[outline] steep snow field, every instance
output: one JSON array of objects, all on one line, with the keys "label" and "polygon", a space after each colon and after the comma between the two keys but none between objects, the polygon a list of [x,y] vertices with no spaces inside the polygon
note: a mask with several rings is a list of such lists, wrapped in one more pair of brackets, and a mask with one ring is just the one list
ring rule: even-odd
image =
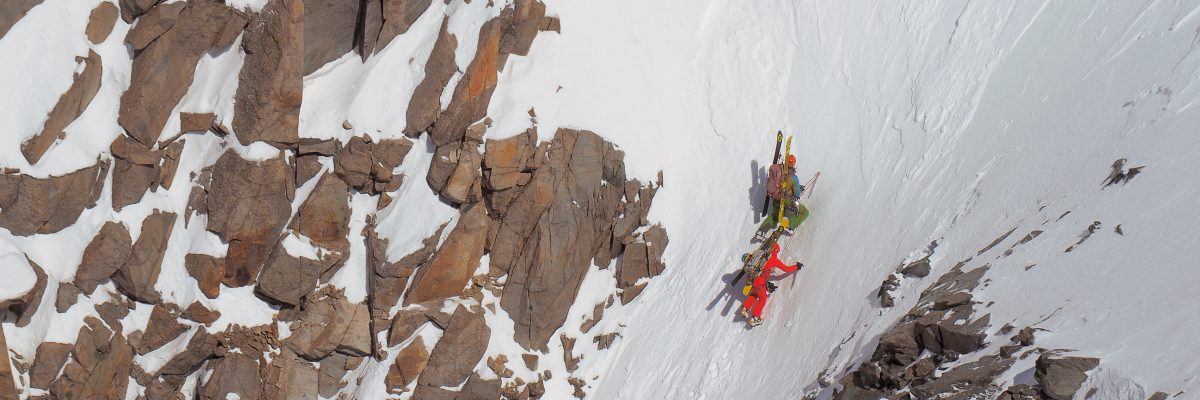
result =
[{"label": "steep snow field", "polygon": [[[538,40],[529,58],[511,61],[491,109],[514,112],[535,105],[544,134],[557,125],[585,127],[613,140],[626,152],[631,176],[650,176],[662,168],[666,181],[650,217],[663,222],[673,238],[667,252],[668,271],[608,326],[624,325],[614,352],[584,356],[594,398],[796,398],[817,392],[818,372],[844,370],[870,355],[878,335],[910,308],[921,290],[957,262],[975,256],[971,266],[991,264],[986,285],[975,292],[981,313],[992,313],[992,333],[1005,324],[1040,327],[1039,347],[1067,349],[1103,360],[1090,385],[1102,385],[1101,398],[1147,395],[1155,391],[1197,393],[1199,320],[1194,309],[1200,252],[1196,214],[1200,110],[1195,109],[1200,62],[1200,4],[1193,2],[852,2],[618,1],[585,3],[556,1],[548,5],[563,21],[563,35]],[[794,237],[783,239],[784,261],[801,260],[808,266],[796,276],[785,278],[766,311],[767,324],[749,331],[733,316],[742,296],[726,286],[753,231],[774,131],[794,135],[802,181],[819,169],[823,175],[807,203],[813,214]],[[902,260],[937,239],[931,278],[902,284],[895,308],[881,309],[873,293]],[[1100,189],[1113,161],[1123,157],[1146,170],[1129,183]],[[1030,384],[1032,359],[1021,361],[1003,379]],[[1045,233],[1003,258],[1000,254],[1033,229]],[[1093,221],[1103,222],[1095,234],[1068,253]],[[981,256],[975,253],[1013,228],[1016,232]],[[988,336],[994,350],[1007,338]]]},{"label": "steep snow field", "polygon": [[[894,324],[938,276],[960,261],[991,267],[976,294],[978,314],[991,313],[990,351],[1008,343],[997,331],[1004,325],[1038,327],[1038,346],[1102,359],[1087,386],[1102,398],[1144,398],[1156,390],[1193,398],[1199,393],[1200,313],[1193,308],[1200,297],[1200,202],[1200,109],[1196,109],[1200,78],[1200,1],[903,1],[883,2],[682,0],[546,1],[548,13],[562,19],[562,32],[539,35],[527,57],[509,57],[490,105],[487,138],[511,137],[529,128],[531,107],[544,141],[560,126],[594,131],[625,151],[628,176],[648,182],[664,177],[648,219],[667,228],[666,271],[629,305],[614,304],[589,334],[578,326],[613,289],[614,268],[591,267],[561,333],[578,338],[579,371],[568,375],[557,338],[535,372],[516,362],[525,351],[511,339],[514,324],[501,307],[484,312],[493,335],[477,370],[491,380],[485,359],[505,353],[517,377],[533,383],[542,368],[553,372],[545,398],[569,399],[574,389],[561,377],[583,376],[590,399],[763,399],[828,398],[835,387],[819,388],[819,374],[833,381],[872,353],[879,335]],[[0,40],[0,55],[28,62],[0,63],[0,127],[0,165],[43,178],[94,164],[121,130],[115,121],[121,93],[129,86],[130,62],[121,38],[130,26],[119,20],[110,39],[91,47],[104,59],[104,84],[92,104],[37,166],[29,166],[18,150],[65,89],[89,46],[81,33],[96,2],[45,1]],[[411,29],[366,61],[350,53],[305,77],[299,136],[345,140],[366,132],[377,138],[400,137],[409,97],[420,79],[444,14],[458,40],[456,75],[442,96],[445,101],[473,57],[480,25],[501,11],[485,2],[436,1]],[[91,306],[108,300],[111,283],[63,315],[52,310],[57,283],[71,280],[88,241],[107,219],[125,222],[136,240],[142,219],[156,209],[178,213],[181,227],[190,186],[147,193],[143,202],[113,213],[109,185],[97,206],[59,234],[18,237],[0,229],[0,259],[9,269],[0,300],[24,294],[35,280],[23,254],[38,262],[52,279],[40,310],[26,329],[3,322],[9,349],[28,358],[41,341],[72,342]],[[784,262],[803,261],[805,270],[783,279],[766,312],[767,323],[749,331],[735,313],[744,296],[728,285],[755,229],[776,130],[792,136],[802,182],[818,171],[823,175],[805,200],[813,215],[782,245]],[[218,299],[206,300],[187,278],[182,261],[185,253],[225,254],[221,240],[195,222],[173,232],[157,288],[169,302],[199,301],[223,314],[211,329],[269,323],[279,311],[255,299],[252,287],[224,290]],[[377,213],[379,237],[389,239],[391,261],[410,252],[445,222],[453,226],[458,211],[438,199],[423,181],[434,149],[425,136],[397,170],[407,176],[393,203]],[[175,111],[216,112],[229,123],[243,53],[211,51],[197,65],[195,82]],[[375,205],[373,197],[352,196],[351,255],[333,281],[354,302],[366,298],[365,251],[360,233]],[[917,258],[936,239],[929,278],[903,280],[893,308],[882,308],[874,293],[899,263]],[[384,398],[383,376],[406,341],[351,373],[345,393],[358,398]],[[227,139],[190,136],[179,170],[181,176],[214,163]],[[134,361],[154,370],[189,343],[186,335]],[[1130,182],[1101,188],[1115,159],[1146,168]],[[1033,358],[1017,362],[1001,383],[1031,383]],[[235,147],[245,158],[270,159],[283,153],[261,143]],[[144,328],[152,306],[139,304],[124,325],[125,333]],[[591,338],[617,332],[613,348],[597,352]],[[434,344],[441,331],[428,327],[412,339]],[[291,239],[286,251],[302,256],[314,248]],[[293,212],[316,184],[298,186]],[[264,2],[238,0],[230,5],[258,11]],[[179,117],[171,118],[163,135],[178,131]],[[1044,232],[1026,244],[1015,244],[1033,230]],[[487,292],[483,305],[500,302]],[[1081,241],[1096,220],[1099,229]]]}]

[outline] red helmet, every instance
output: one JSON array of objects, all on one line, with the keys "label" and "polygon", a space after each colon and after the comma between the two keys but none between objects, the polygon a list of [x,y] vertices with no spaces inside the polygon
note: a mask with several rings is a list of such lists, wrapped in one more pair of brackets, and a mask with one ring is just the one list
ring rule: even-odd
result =
[{"label": "red helmet", "polygon": [[788,155],[787,158],[787,164],[790,166],[794,166],[796,163],[796,159],[795,155]]}]

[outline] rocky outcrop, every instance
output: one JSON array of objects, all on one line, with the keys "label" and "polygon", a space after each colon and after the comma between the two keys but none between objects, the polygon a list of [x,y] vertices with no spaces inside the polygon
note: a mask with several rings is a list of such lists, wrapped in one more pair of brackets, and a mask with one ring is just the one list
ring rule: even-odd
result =
[{"label": "rocky outcrop", "polygon": [[175,223],[176,214],[167,212],[157,212],[148,216],[143,221],[140,235],[125,263],[112,278],[118,289],[127,296],[137,301],[149,304],[154,304],[160,302],[160,296],[155,287],[170,234]]},{"label": "rocky outcrop", "polygon": [[308,238],[314,246],[320,247],[326,250],[339,253],[342,257],[348,255],[350,245],[347,239],[349,231],[350,208],[348,203],[349,199],[349,188],[346,183],[331,174],[323,174],[319,179],[316,186],[306,200],[302,203],[290,225],[290,229]]},{"label": "rocky outcrop", "polygon": [[290,215],[290,204],[294,194],[293,172],[281,156],[260,163],[245,160],[232,150],[228,150],[214,165],[212,182],[207,201],[209,216],[208,230],[212,231],[229,243],[224,272],[223,283],[231,287],[240,287],[252,284],[278,242],[282,230]]},{"label": "rocky outcrop", "polygon": [[242,42],[242,48],[246,55],[239,77],[239,82],[235,96],[235,110],[232,125],[238,139],[244,146],[257,141],[263,141],[279,146],[293,146],[298,140],[299,113],[302,96],[302,57],[304,41],[304,5],[301,0],[269,0],[263,10],[250,21]]},{"label": "rocky outcrop", "polygon": [[72,361],[64,367],[63,374],[51,384],[50,391],[51,397],[62,398],[116,399],[124,397],[133,362],[133,353],[119,329],[115,331],[106,327],[100,320],[88,316],[85,320],[86,325],[80,328],[78,338],[72,351]]},{"label": "rocky outcrop", "polygon": [[[491,276],[508,275],[501,304],[517,324],[517,342],[528,348],[544,348],[552,332],[565,322],[567,310],[589,265],[611,259],[625,249],[624,243],[634,243],[635,223],[627,229],[616,229],[621,211],[649,207],[652,191],[634,196],[635,204],[626,203],[626,185],[621,152],[592,132],[560,129],[552,142],[539,148],[532,157],[533,163],[524,167],[532,171],[528,183],[507,190],[515,190],[511,200],[497,201],[495,192],[488,204],[504,204],[504,209],[495,211],[498,226],[491,247]],[[642,250],[661,254],[657,244]],[[665,236],[654,239],[665,245]]]},{"label": "rocky outcrop", "polygon": [[397,36],[406,32],[426,10],[433,0],[382,0],[382,23],[377,40],[376,51],[384,48]]},{"label": "rocky outcrop", "polygon": [[263,398],[269,400],[317,400],[319,375],[317,370],[310,363],[299,358],[291,351],[284,349],[279,356],[274,357],[267,373]]},{"label": "rocky outcrop", "polygon": [[483,253],[490,222],[484,206],[476,205],[465,210],[454,228],[428,266],[420,270],[409,293],[405,299],[406,304],[411,304],[452,297],[460,295],[478,267]]},{"label": "rocky outcrop", "polygon": [[285,343],[287,347],[303,358],[310,360],[318,360],[327,356],[335,351],[354,356],[364,356],[371,354],[370,321],[369,311],[364,303],[350,304],[341,293],[327,290],[320,294],[326,296],[306,303],[297,320],[291,323],[292,334]]},{"label": "rocky outcrop", "polygon": [[131,23],[139,17],[145,14],[155,6],[163,0],[118,0],[120,5],[122,19],[127,23]]},{"label": "rocky outcrop", "polygon": [[73,224],[85,208],[93,207],[102,191],[109,167],[107,163],[98,164],[72,172],[62,176],[47,178],[34,178],[27,175],[0,174],[0,227],[8,229],[13,235],[24,236],[55,233]]},{"label": "rocky outcrop", "polygon": [[[65,128],[77,119],[91,103],[100,88],[103,69],[100,56],[93,51],[89,50],[87,58],[76,57],[76,62],[85,64],[82,72],[75,74],[73,83],[50,111],[44,124],[41,132],[35,135],[21,144],[21,151],[25,158],[31,165],[36,164],[50,147],[57,141],[65,137]],[[111,3],[107,3],[103,3],[97,10],[104,9],[106,4],[111,8]]]},{"label": "rocky outcrop", "polygon": [[399,352],[392,366],[388,371],[385,383],[389,393],[401,393],[410,383],[415,382],[418,377],[426,367],[429,360],[430,355],[423,341],[419,340],[415,340]]},{"label": "rocky outcrop", "polygon": [[207,297],[211,299],[216,299],[219,295],[221,281],[224,275],[224,259],[201,254],[189,254],[185,256],[185,268],[190,276],[195,279],[201,292]]},{"label": "rocky outcrop", "polygon": [[490,20],[481,26],[475,58],[469,65],[454,90],[452,99],[438,117],[429,130],[430,136],[436,146],[440,147],[463,140],[468,125],[484,118],[493,92],[496,86],[498,73],[502,65],[500,49],[500,41],[504,28],[511,22],[511,13],[507,9],[498,18]]},{"label": "rocky outcrop", "polygon": [[[50,385],[58,375],[59,371],[67,361],[74,346],[66,343],[44,342],[37,347],[35,358],[29,372],[29,384],[31,388],[44,389],[48,389]],[[0,366],[0,368],[6,367],[6,363]]]},{"label": "rocky outcrop", "polygon": [[4,7],[0,7],[0,38],[3,38],[6,34],[19,20],[25,16],[27,12],[45,0],[12,0],[5,2]]},{"label": "rocky outcrop", "polygon": [[85,249],[82,260],[77,269],[73,284],[85,294],[91,294],[100,283],[110,278],[126,261],[132,250],[132,243],[129,232],[121,222],[106,222]]},{"label": "rocky outcrop", "polygon": [[358,1],[330,0],[304,0],[303,5],[304,12],[303,27],[303,75],[307,76],[329,62],[334,60],[355,49],[356,31],[360,4],[365,3]]},{"label": "rocky outcrop", "polygon": [[138,355],[144,355],[175,339],[188,330],[188,326],[177,322],[178,312],[174,312],[161,304],[153,306],[145,332],[141,336],[140,340],[135,345],[134,347]]},{"label": "rocky outcrop", "polygon": [[[187,2],[187,6],[181,11],[174,24],[136,55],[133,62],[130,85],[121,98],[118,122],[130,137],[148,146],[156,142],[173,110],[191,85],[197,63],[206,51],[213,48],[226,48],[232,43],[246,25],[246,20],[241,14],[215,0],[196,0]],[[122,0],[123,15],[127,22],[132,21],[124,11],[130,11],[134,15],[141,15],[145,9],[124,6],[129,3],[157,2],[157,0]]]},{"label": "rocky outcrop", "polygon": [[[409,279],[416,270],[425,268],[433,260],[441,234],[445,228],[445,223],[422,242],[421,248],[393,263],[387,262],[387,240],[378,238],[372,221],[364,230],[368,254],[369,268],[368,283],[370,290],[370,301],[372,320],[372,338],[389,327],[388,320],[391,316],[391,307],[399,303],[408,285]],[[395,346],[408,337],[425,321],[425,312],[418,310],[409,309],[400,311],[390,325],[390,333],[388,337],[388,346]]]},{"label": "rocky outcrop", "polygon": [[1040,355],[1036,362],[1035,378],[1041,387],[1041,391],[1045,398],[1056,400],[1071,400],[1087,378],[1087,372],[1097,367],[1101,361],[1097,358],[1077,357],[1066,357],[1047,352]]},{"label": "rocky outcrop", "polygon": [[402,176],[394,176],[392,172],[402,161],[412,146],[412,142],[404,138],[381,141],[375,144],[369,136],[350,138],[345,146],[339,151],[335,158],[335,174],[355,190],[371,194],[378,194],[398,190],[402,182]]},{"label": "rocky outcrop", "polygon": [[212,363],[210,376],[197,391],[198,398],[204,400],[222,400],[230,398],[257,399],[261,397],[264,387],[263,380],[260,374],[258,361],[252,357],[239,353],[231,353]]},{"label": "rocky outcrop", "polygon": [[294,306],[300,304],[302,298],[309,296],[315,288],[321,275],[331,263],[313,259],[291,256],[281,249],[274,252],[261,273],[256,284],[256,293],[280,303]]},{"label": "rocky outcrop", "polygon": [[91,43],[98,44],[104,42],[108,37],[114,27],[118,14],[118,9],[110,2],[102,2],[92,11],[89,17],[89,21],[85,31],[86,36]]},{"label": "rocky outcrop", "polygon": [[[457,70],[454,57],[458,39],[447,31],[449,17],[445,17],[431,53],[424,67],[425,76],[415,89],[410,99],[406,115],[406,123],[405,134],[412,136],[418,135],[433,125],[441,108],[441,94]],[[406,5],[422,2],[422,0],[387,0],[384,5],[386,14],[390,4],[394,4],[402,1]],[[387,35],[389,27],[385,25],[385,34],[381,39],[392,40]],[[427,5],[430,0],[424,0]]]},{"label": "rocky outcrop", "polygon": [[663,251],[668,241],[665,231],[660,225],[654,225],[643,235],[643,239],[625,246],[624,252],[617,271],[618,287],[624,289],[633,286],[639,279],[655,277],[661,273],[665,267],[661,259]]},{"label": "rocky outcrop", "polygon": [[126,35],[125,42],[129,44],[137,51],[142,50],[167,31],[174,25],[182,10],[187,6],[187,2],[176,2],[168,4],[163,4],[152,8],[139,18],[137,22]]},{"label": "rocky outcrop", "polygon": [[482,358],[486,349],[491,330],[485,322],[482,310],[472,310],[465,306],[460,306],[454,313],[442,336],[438,341],[430,355],[427,365],[418,378],[418,385],[430,387],[457,386],[466,381],[475,367]]}]

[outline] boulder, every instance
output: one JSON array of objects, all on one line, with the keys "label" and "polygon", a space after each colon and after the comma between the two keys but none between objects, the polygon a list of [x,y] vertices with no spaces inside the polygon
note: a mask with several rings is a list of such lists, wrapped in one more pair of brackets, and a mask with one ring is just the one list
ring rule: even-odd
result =
[{"label": "boulder", "polygon": [[931,271],[931,267],[929,259],[927,255],[926,257],[906,265],[899,271],[904,275],[911,277],[920,277],[922,278],[928,276]]},{"label": "boulder", "polygon": [[209,309],[198,301],[195,301],[190,305],[181,313],[180,317],[203,324],[207,326],[219,319],[222,314],[218,311]]},{"label": "boulder", "polygon": [[134,346],[137,354],[144,355],[179,337],[179,336],[188,331],[189,327],[176,321],[178,316],[169,310],[161,304],[157,304],[153,308],[145,331],[142,335],[140,341]]},{"label": "boulder", "polygon": [[303,25],[303,75],[307,76],[329,62],[334,60],[355,49],[355,38],[360,2],[339,0],[304,0],[303,5],[304,12]]},{"label": "boulder", "polygon": [[162,151],[162,157],[158,175],[155,182],[160,187],[166,189],[170,189],[174,179],[185,142],[185,139],[173,142]]},{"label": "boulder", "polygon": [[526,164],[536,149],[536,129],[530,128],[523,133],[506,139],[490,139],[485,142],[485,151],[482,165],[485,187],[491,190],[503,190],[516,186],[521,177],[523,172],[527,172]]},{"label": "boulder", "polygon": [[308,297],[317,286],[318,281],[327,264],[319,260],[291,256],[280,248],[272,254],[268,262],[262,271],[257,281],[255,291],[262,296],[280,303],[294,306],[300,304],[302,298]]},{"label": "boulder", "polygon": [[457,399],[461,400],[480,399],[496,399],[501,398],[501,379],[484,379],[477,373],[473,373],[464,385],[459,392]]},{"label": "boulder", "polygon": [[[48,389],[54,379],[57,378],[60,370],[66,362],[73,347],[71,344],[50,342],[43,342],[37,348],[35,358],[29,372],[29,384],[31,388],[44,389]],[[8,364],[6,363],[0,367],[1,369]],[[0,338],[1,343],[4,338]],[[0,393],[4,393],[1,389]]]},{"label": "boulder", "polygon": [[[129,88],[121,96],[118,122],[129,136],[141,143],[151,145],[157,140],[176,106],[191,85],[197,62],[209,49],[227,47],[238,37],[246,23],[242,14],[216,0],[196,0],[187,2],[172,26],[137,54],[133,62]],[[123,17],[129,22],[126,11],[134,15],[141,15],[145,9],[125,7],[127,3],[157,3],[157,0],[122,0]]]},{"label": "boulder", "polygon": [[157,375],[161,377],[186,377],[199,369],[203,362],[216,354],[220,342],[217,337],[207,332],[202,325],[191,337],[184,351],[176,355],[157,371]]},{"label": "boulder", "polygon": [[110,149],[114,157],[113,174],[112,207],[116,212],[128,205],[138,203],[159,177],[158,164],[160,155],[146,146],[129,139],[122,135],[112,142]]},{"label": "boulder", "polygon": [[239,77],[239,82],[235,96],[235,110],[232,126],[240,143],[247,145],[257,141],[264,141],[277,146],[289,146],[297,143],[300,105],[302,97],[302,66],[305,41],[304,4],[301,0],[270,0],[250,22],[242,41],[242,46],[246,56]]},{"label": "boulder", "polygon": [[[187,6],[187,2],[177,2],[168,4],[163,4],[152,8],[139,18],[137,23],[130,29],[125,38],[125,42],[131,45],[136,52],[142,50],[170,29],[174,25],[182,10]],[[184,112],[181,117],[188,114]]]},{"label": "boulder", "polygon": [[388,342],[389,347],[398,345],[413,335],[422,326],[430,321],[426,315],[425,311],[419,308],[407,308],[398,312],[392,319],[389,331]]},{"label": "boulder", "polygon": [[392,367],[388,371],[387,377],[385,379],[385,386],[390,393],[397,393],[401,392],[411,383],[416,381],[418,377],[426,367],[430,357],[430,354],[422,340],[415,340],[399,352]]},{"label": "boulder", "polygon": [[401,161],[411,147],[411,143],[406,139],[402,139],[373,143],[370,137],[363,136],[349,139],[346,145],[339,151],[334,160],[335,166],[334,172],[345,182],[356,190],[371,194],[377,194],[398,190],[402,182],[402,177],[395,176],[392,171]]},{"label": "boulder", "polygon": [[[21,152],[31,165],[36,164],[49,148],[57,141],[65,137],[65,128],[77,119],[91,103],[98,91],[103,73],[103,68],[100,56],[93,51],[89,50],[87,58],[76,57],[76,62],[84,64],[83,71],[74,75],[74,81],[69,89],[59,99],[48,115],[41,132],[35,135],[21,144]],[[97,11],[104,9],[106,4],[111,9],[111,3],[101,3]],[[94,10],[93,19],[97,15]]]},{"label": "boulder", "polygon": [[1056,400],[1071,400],[1087,378],[1087,372],[1097,367],[1101,361],[1097,358],[1060,356],[1048,352],[1041,354],[1035,364],[1035,378],[1041,387],[1042,393],[1046,398]]},{"label": "boulder", "polygon": [[58,313],[64,313],[77,302],[79,296],[83,294],[76,286],[68,282],[60,282],[56,296],[55,308]]},{"label": "boulder", "polygon": [[460,306],[454,314],[444,332],[431,353],[427,365],[418,378],[418,385],[435,387],[458,386],[467,379],[483,356],[487,348],[491,330],[486,324],[482,310]]},{"label": "boulder", "polygon": [[349,189],[346,183],[331,174],[323,174],[319,179],[316,186],[308,197],[301,205],[289,228],[307,237],[315,245],[331,251],[338,251],[348,256],[350,246],[348,240],[350,212],[349,201]]},{"label": "boulder", "polygon": [[504,28],[504,33],[501,38],[499,50],[503,53],[527,56],[534,39],[544,22],[546,7],[540,0],[517,0],[513,2],[511,24]]},{"label": "boulder", "polygon": [[384,48],[397,36],[406,32],[425,11],[433,0],[382,0],[382,15],[383,23],[379,35],[376,47],[376,52]]},{"label": "boulder", "polygon": [[91,294],[99,283],[110,278],[126,261],[132,250],[132,242],[128,231],[123,223],[110,221],[105,223],[85,249],[82,260],[76,271],[73,284],[85,294]]},{"label": "boulder", "polygon": [[981,398],[999,391],[994,385],[993,380],[1012,366],[1014,359],[1000,357],[996,355],[987,355],[976,361],[960,365],[940,374],[937,378],[926,383],[913,387],[911,393],[919,399],[950,398]]},{"label": "boulder", "polygon": [[143,219],[140,235],[124,265],[111,277],[119,290],[132,299],[148,304],[158,303],[160,298],[155,286],[160,271],[163,258],[176,218],[174,213],[157,211]]},{"label": "boulder", "polygon": [[114,27],[118,14],[118,9],[110,2],[103,2],[93,9],[89,17],[89,21],[84,33],[92,44],[100,44],[106,40]]},{"label": "boulder", "polygon": [[879,361],[890,362],[902,365],[907,365],[915,361],[922,351],[915,338],[913,329],[914,325],[910,323],[905,323],[896,326],[883,334],[880,338],[876,349],[871,358],[872,361]]},{"label": "boulder", "polygon": [[249,356],[239,353],[230,353],[224,357],[217,360],[210,365],[211,374],[205,382],[198,388],[197,398],[203,400],[225,400],[230,398],[253,399],[259,399],[262,395],[264,384],[260,374],[258,362]]},{"label": "boulder", "polygon": [[27,175],[0,174],[0,227],[8,229],[12,235],[24,236],[55,233],[73,224],[85,208],[93,207],[103,190],[109,166],[106,162],[72,172],[62,176],[47,178],[34,178]]},{"label": "boulder", "polygon": [[208,299],[215,299],[219,296],[221,281],[224,275],[224,266],[225,262],[224,258],[219,258],[201,254],[189,254],[185,256],[185,268],[190,276],[196,280],[200,290]]},{"label": "boulder", "polygon": [[294,194],[293,172],[281,156],[262,162],[246,161],[231,149],[226,151],[214,165],[212,182],[207,201],[209,216],[208,228],[229,243],[224,272],[223,283],[231,287],[240,287],[252,284],[278,242],[281,232],[291,213],[291,200]]},{"label": "boulder", "polygon": [[292,322],[290,326],[292,334],[285,342],[286,346],[300,356],[309,360],[318,360],[327,356],[336,350],[348,355],[365,356],[371,353],[371,345],[368,308],[363,303],[351,304],[339,293],[326,291],[322,293],[326,296],[307,303],[296,321]]},{"label": "boulder", "polygon": [[[457,67],[454,56],[457,45],[456,37],[448,32],[448,17],[444,17],[440,31],[428,60],[424,67],[425,76],[413,91],[406,113],[406,126],[403,133],[412,137],[426,131],[435,121],[441,108],[441,95],[456,71]],[[406,5],[422,1],[429,2],[429,0],[386,0],[384,13],[388,13],[389,3],[393,4],[397,1],[403,1]],[[386,24],[383,36],[390,42],[388,27]]]},{"label": "boulder", "polygon": [[122,296],[117,299],[113,299],[104,303],[94,305],[94,308],[103,321],[110,326],[114,326],[120,323],[119,321],[127,316],[133,306],[132,302]]},{"label": "boulder", "polygon": [[263,400],[317,400],[319,375],[317,369],[313,367],[311,363],[298,358],[294,353],[284,348],[280,355],[273,357],[272,362],[268,369],[265,385]]},{"label": "boulder", "polygon": [[114,332],[103,325],[101,321],[92,317],[87,317],[72,351],[73,360],[65,366],[62,375],[51,384],[50,393],[52,397],[61,398],[113,399],[124,397],[133,363],[133,353],[120,331]]},{"label": "boulder", "polygon": [[483,205],[475,205],[464,210],[458,222],[428,266],[420,270],[405,301],[406,305],[452,297],[460,295],[478,267],[484,251],[484,245],[490,222]]}]

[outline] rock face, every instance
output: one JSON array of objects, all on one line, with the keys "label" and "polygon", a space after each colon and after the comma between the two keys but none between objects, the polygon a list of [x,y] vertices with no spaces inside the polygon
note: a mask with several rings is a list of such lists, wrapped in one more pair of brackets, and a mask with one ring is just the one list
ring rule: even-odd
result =
[{"label": "rock face", "polygon": [[138,301],[149,304],[155,304],[161,300],[155,287],[170,234],[174,225],[176,217],[174,213],[157,212],[147,217],[143,222],[141,232],[137,241],[132,247],[132,251],[125,263],[112,278],[118,289],[131,298]]},{"label": "rock face", "polygon": [[[57,376],[60,369],[67,361],[73,347],[71,344],[50,342],[43,342],[37,347],[35,359],[29,371],[30,379],[29,383],[31,388],[48,389],[50,385]],[[0,368],[7,366],[6,362]]]},{"label": "rock face", "polygon": [[26,13],[34,7],[42,3],[45,0],[14,0],[12,1],[6,1],[4,7],[0,7],[0,38],[3,38],[8,31],[22,18],[26,15]]},{"label": "rock face", "polygon": [[[457,45],[457,38],[448,32],[448,17],[443,19],[440,31],[429,58],[424,67],[425,76],[415,89],[410,101],[406,116],[406,127],[403,132],[411,136],[419,134],[432,126],[441,108],[441,94],[458,68],[455,63],[454,55]],[[405,5],[422,2],[420,0],[390,0],[385,3],[385,14],[389,8],[389,4],[401,2]],[[390,41],[392,37],[387,37],[389,26],[385,25],[385,35],[380,39]],[[427,5],[430,0],[423,0]]]},{"label": "rock face", "polygon": [[379,33],[376,49],[381,49],[385,47],[397,36],[406,32],[418,18],[422,15],[432,2],[432,0],[382,0],[382,15],[383,21],[381,29]]},{"label": "rock face", "polygon": [[490,222],[484,206],[476,205],[463,212],[458,224],[451,232],[429,265],[421,270],[405,300],[409,304],[426,302],[460,295],[479,265],[483,253]]},{"label": "rock face", "polygon": [[173,26],[181,11],[188,5],[185,1],[167,4],[162,4],[152,8],[139,18],[137,22],[127,34],[124,40],[136,50],[142,50]]},{"label": "rock face", "polygon": [[[81,115],[94,98],[100,87],[103,70],[100,55],[90,50],[86,59],[77,57],[75,62],[81,62],[85,65],[83,71],[74,75],[74,81],[70,88],[62,96],[48,115],[41,132],[22,143],[21,148],[22,154],[31,165],[36,164],[50,147],[65,136],[65,128]],[[106,4],[111,9],[111,3],[102,3],[98,10],[104,9]],[[107,28],[112,29],[111,22]],[[112,15],[115,19],[115,8]]]},{"label": "rock face", "polygon": [[349,249],[349,243],[346,238],[349,231],[350,208],[348,203],[349,197],[349,187],[341,180],[330,174],[323,174],[312,192],[300,207],[290,226],[291,229],[305,236],[316,246],[332,251],[339,252],[343,255],[348,255]]},{"label": "rock face", "polygon": [[304,41],[304,5],[301,0],[271,0],[249,23],[241,45],[247,57],[239,75],[239,83],[235,97],[235,111],[232,125],[238,139],[244,146],[260,140],[282,146],[294,145],[298,139],[299,110],[302,98],[302,57]]},{"label": "rock face", "polygon": [[512,20],[508,9],[497,18],[490,20],[483,25],[480,30],[475,59],[471,62],[455,89],[451,102],[439,116],[429,131],[435,145],[440,147],[463,139],[467,126],[485,117],[492,93],[496,87],[498,72],[501,66],[500,40],[505,26]]},{"label": "rock face", "polygon": [[212,374],[198,391],[198,398],[205,400],[221,400],[233,397],[245,399],[258,399],[262,395],[263,381],[260,375],[258,362],[249,356],[239,353],[231,353],[216,361],[212,367]]},{"label": "rock face", "polygon": [[273,359],[266,378],[265,399],[274,400],[317,400],[319,372],[310,363],[298,358],[290,351],[284,350],[281,354]]},{"label": "rock face", "polygon": [[392,170],[400,164],[412,146],[412,142],[406,139],[386,140],[376,144],[367,136],[349,139],[346,145],[338,153],[335,158],[335,174],[355,190],[371,194],[376,194],[398,190],[402,182],[402,177],[394,176]]},{"label": "rock face", "polygon": [[1036,362],[1035,378],[1041,387],[1042,394],[1048,399],[1061,400],[1071,400],[1087,378],[1086,372],[1096,368],[1101,360],[1095,358],[1077,357],[1064,357],[1055,355],[1051,353],[1043,353]]},{"label": "rock face", "polygon": [[0,174],[0,227],[7,228],[13,235],[22,236],[55,233],[73,224],[85,208],[93,207],[102,191],[108,170],[108,164],[102,163],[57,177],[39,179],[24,175]]},{"label": "rock face", "polygon": [[471,310],[461,305],[454,314],[440,339],[431,353],[428,363],[418,380],[418,386],[457,386],[467,380],[475,366],[482,358],[486,349],[491,330],[486,324],[481,310]]},{"label": "rock face", "polygon": [[360,4],[364,2],[335,0],[304,0],[303,5],[304,14],[303,25],[303,47],[304,51],[303,62],[303,75],[307,76],[329,62],[349,52],[355,48],[355,36]]},{"label": "rock face", "polygon": [[223,283],[231,287],[245,286],[253,283],[279,239],[280,232],[290,216],[290,202],[294,195],[293,175],[290,166],[280,157],[257,163],[245,160],[232,150],[228,150],[216,163],[213,169],[212,185],[208,198],[209,223],[207,228],[229,243],[224,272]]},{"label": "rock face", "polygon": [[308,303],[301,313],[297,321],[293,322],[291,326],[292,334],[285,343],[287,347],[303,358],[310,360],[319,360],[336,351],[355,356],[365,356],[371,353],[370,317],[368,307],[363,303],[351,304],[338,292],[324,292],[325,297]]},{"label": "rock face", "polygon": [[[554,330],[561,326],[583,276],[594,258],[603,266],[624,248],[622,242],[635,240],[624,231],[613,227],[622,223],[616,219],[621,211],[641,207],[624,202],[626,184],[622,162],[623,154],[591,132],[560,129],[552,141],[532,157],[538,165],[526,166],[534,170],[527,183],[512,189],[511,200],[497,199],[498,193],[492,193],[490,202],[495,210],[498,225],[491,247],[492,276],[509,275],[501,304],[517,324],[517,342],[528,348],[544,348]],[[637,201],[648,208],[652,191]],[[631,233],[637,224],[627,227]]]},{"label": "rock face", "polygon": [[[134,58],[130,85],[121,98],[118,122],[132,138],[146,145],[151,145],[158,139],[172,111],[191,85],[197,62],[208,49],[228,47],[240,33],[247,22],[241,14],[215,0],[197,0],[187,2],[187,6],[182,10],[172,26],[149,44]],[[145,9],[123,6],[132,3],[144,3],[142,0],[122,1],[122,10],[134,10],[133,15],[141,15]],[[123,14],[127,22],[132,19]]]},{"label": "rock face", "polygon": [[85,326],[81,328],[72,352],[72,361],[67,364],[62,375],[51,384],[50,393],[54,398],[82,398],[109,399],[122,398],[125,393],[133,361],[133,353],[120,331],[114,332],[97,319],[88,316]]},{"label": "rock face", "polygon": [[132,250],[132,244],[129,232],[121,222],[106,222],[85,249],[81,263],[77,269],[73,284],[85,294],[91,294],[98,284],[111,277],[126,261]]},{"label": "rock face", "polygon": [[316,260],[291,256],[282,251],[274,252],[259,276],[256,286],[256,292],[263,296],[284,304],[293,305],[299,305],[302,298],[312,293],[317,284],[318,279],[325,270],[326,263]]}]

